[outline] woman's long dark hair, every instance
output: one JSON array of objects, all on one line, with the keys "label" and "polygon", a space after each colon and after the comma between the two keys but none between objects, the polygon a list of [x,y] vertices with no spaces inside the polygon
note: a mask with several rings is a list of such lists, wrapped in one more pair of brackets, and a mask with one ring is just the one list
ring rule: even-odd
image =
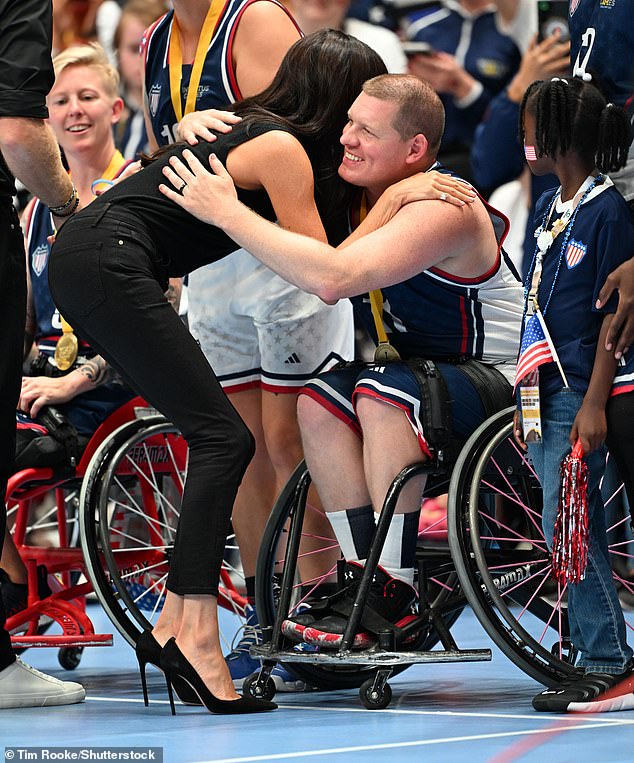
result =
[{"label": "woman's long dark hair", "polygon": [[315,177],[316,199],[324,223],[348,206],[351,189],[338,178],[337,171],[344,152],[339,140],[347,118],[347,112],[366,80],[386,72],[386,67],[377,53],[360,41],[342,32],[330,29],[317,32],[299,40],[287,52],[271,85],[261,93],[233,105],[233,111],[242,117],[247,127],[250,123],[273,122],[288,130],[300,140],[311,161]]},{"label": "woman's long dark hair", "polygon": [[520,135],[523,143],[523,126],[525,109],[535,116],[537,149],[539,156],[546,155],[553,159],[571,149],[602,172],[614,172],[625,165],[631,140],[631,128],[626,112],[620,107],[608,103],[596,86],[579,78],[562,78],[556,77],[550,80],[538,81],[531,84],[526,91],[520,109]]}]

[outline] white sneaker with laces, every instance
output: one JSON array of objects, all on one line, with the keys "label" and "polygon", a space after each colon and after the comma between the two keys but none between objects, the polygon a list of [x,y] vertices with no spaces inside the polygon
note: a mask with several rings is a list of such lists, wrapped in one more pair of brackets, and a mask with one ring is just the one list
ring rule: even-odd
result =
[{"label": "white sneaker with laces", "polygon": [[77,682],[63,681],[43,673],[26,664],[17,657],[16,661],[0,672],[0,709],[64,705],[77,703],[85,700],[85,689]]}]

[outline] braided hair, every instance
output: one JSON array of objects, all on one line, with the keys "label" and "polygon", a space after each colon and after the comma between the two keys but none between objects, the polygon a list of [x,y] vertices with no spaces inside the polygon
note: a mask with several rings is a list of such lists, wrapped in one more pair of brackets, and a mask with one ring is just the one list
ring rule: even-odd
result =
[{"label": "braided hair", "polygon": [[613,172],[625,166],[632,136],[628,116],[622,108],[608,102],[595,85],[578,78],[565,78],[555,77],[550,80],[542,80],[532,83],[525,92],[520,109],[520,139],[524,143],[524,113],[527,108],[535,117],[537,152],[539,156],[546,155],[553,159],[566,154],[569,149],[574,151],[602,172]]}]

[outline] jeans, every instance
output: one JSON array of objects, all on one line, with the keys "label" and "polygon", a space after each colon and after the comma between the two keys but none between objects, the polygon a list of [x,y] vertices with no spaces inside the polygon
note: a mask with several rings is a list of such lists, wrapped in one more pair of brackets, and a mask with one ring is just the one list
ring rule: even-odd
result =
[{"label": "jeans", "polygon": [[[605,470],[606,448],[602,447],[585,457],[588,468],[589,547],[586,573],[583,581],[568,585],[568,612],[572,644],[579,650],[580,658],[577,664],[588,672],[599,672],[615,674],[623,672],[632,657],[632,649],[627,645],[625,622],[612,577],[606,533],[605,513],[599,489],[599,484]],[[552,548],[560,482],[559,466],[562,460],[570,451],[569,433],[584,396],[581,392],[570,388],[565,388],[541,400],[542,442],[528,444],[530,456],[542,486],[544,506],[542,524],[548,546]]]},{"label": "jeans", "polygon": [[134,219],[116,204],[105,210],[94,205],[79,213],[62,227],[52,251],[49,272],[51,292],[64,318],[121,374],[128,384],[163,414],[179,429],[189,445],[188,472],[166,588],[176,594],[216,594],[230,517],[237,490],[255,449],[253,437],[223,392],[202,351],[164,295],[167,284],[167,270],[157,258],[153,243],[140,221]]}]

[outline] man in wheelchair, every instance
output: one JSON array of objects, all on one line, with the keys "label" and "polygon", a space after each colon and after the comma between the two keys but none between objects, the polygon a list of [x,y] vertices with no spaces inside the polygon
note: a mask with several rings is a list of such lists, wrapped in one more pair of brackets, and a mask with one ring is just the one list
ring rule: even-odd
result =
[{"label": "man in wheelchair", "polygon": [[[327,648],[338,648],[375,528],[375,519],[394,476],[411,463],[431,460],[446,463],[449,437],[465,439],[488,415],[509,405],[522,311],[522,287],[502,247],[509,222],[479,198],[470,204],[450,204],[442,192],[437,200],[417,201],[406,181],[414,174],[440,168],[435,159],[445,123],[442,102],[428,85],[409,75],[385,75],[368,81],[352,106],[340,141],[345,148],[338,175],[361,190],[356,219],[374,220],[373,231],[338,250],[269,225],[237,202],[228,176],[218,161],[210,160],[216,177],[191,162],[187,195],[177,201],[189,211],[224,228],[229,235],[288,280],[330,302],[351,296],[358,316],[379,343],[373,364],[355,363],[318,375],[300,392],[298,411],[306,461],[345,558],[347,588],[283,624],[285,636]],[[407,623],[415,607],[414,566],[418,523],[425,475],[410,480],[402,490],[353,646],[360,649],[374,643],[377,631]],[[403,203],[387,222],[372,216],[372,205],[389,185],[402,180]]]}]

